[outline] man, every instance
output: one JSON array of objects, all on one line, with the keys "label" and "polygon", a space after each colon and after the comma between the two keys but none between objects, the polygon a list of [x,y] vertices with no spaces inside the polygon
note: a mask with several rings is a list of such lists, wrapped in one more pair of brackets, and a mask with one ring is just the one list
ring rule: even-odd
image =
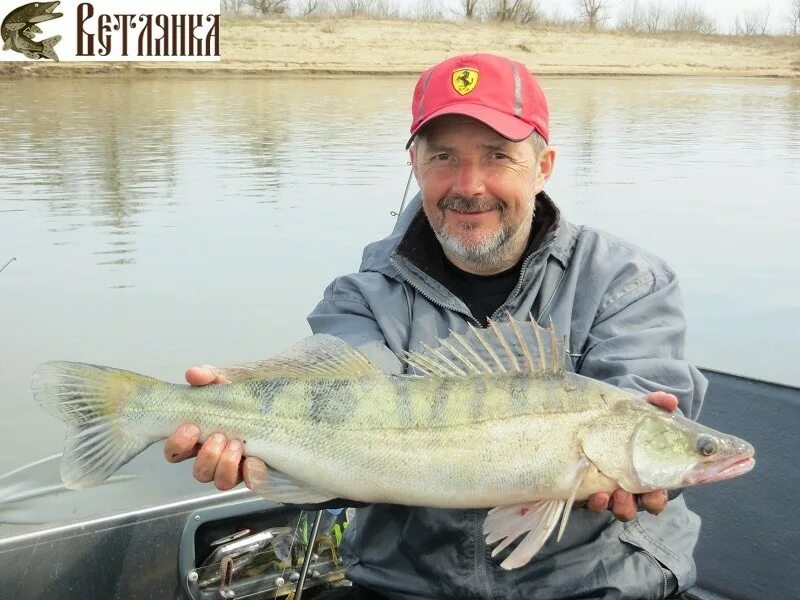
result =
[{"label": "man", "polygon": [[[522,320],[530,313],[541,323],[553,320],[557,332],[568,335],[568,367],[582,374],[647,394],[647,400],[671,411],[679,404],[684,413],[696,419],[706,384],[699,372],[682,360],[684,323],[676,277],[660,260],[612,236],[567,222],[543,189],[553,170],[556,152],[549,146],[548,108],[541,88],[523,65],[498,56],[479,54],[453,57],[425,71],[414,90],[410,148],[412,169],[421,190],[389,237],[366,247],[360,272],[336,278],[308,319],[313,332],[334,334],[351,343],[387,372],[404,372],[398,355],[473,324],[485,326],[489,317],[502,319],[507,312]],[[619,490],[612,495],[596,494],[574,511],[561,542],[550,539],[530,564],[512,571],[502,570],[486,546],[481,528],[486,510],[447,510],[385,505],[363,507],[346,533],[354,588],[335,592],[337,598],[507,598],[560,600],[570,598],[664,598],[689,588],[696,580],[692,555],[700,522],[679,497],[668,502],[664,490],[640,496],[641,511],[632,495]],[[217,434],[197,451],[194,477],[227,490],[239,481],[243,445]],[[166,455],[179,461],[195,453],[197,427],[185,426],[167,441]],[[211,368],[187,370],[187,380],[195,386],[222,381]],[[250,460],[243,467],[245,481]]]}]

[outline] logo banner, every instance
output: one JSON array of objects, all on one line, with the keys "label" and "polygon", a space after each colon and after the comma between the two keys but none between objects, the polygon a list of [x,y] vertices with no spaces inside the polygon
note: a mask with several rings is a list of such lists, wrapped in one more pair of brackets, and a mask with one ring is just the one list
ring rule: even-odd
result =
[{"label": "logo banner", "polygon": [[84,62],[109,61],[219,61],[220,0],[172,0],[168,2],[152,0],[120,0],[88,1],[68,0],[24,3],[19,0],[0,0],[0,37],[2,41],[0,61],[57,61]]}]

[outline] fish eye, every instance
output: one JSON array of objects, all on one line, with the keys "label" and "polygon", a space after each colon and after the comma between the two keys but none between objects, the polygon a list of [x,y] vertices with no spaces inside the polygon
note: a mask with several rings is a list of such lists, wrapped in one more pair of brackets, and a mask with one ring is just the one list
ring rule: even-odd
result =
[{"label": "fish eye", "polygon": [[712,439],[704,438],[706,439],[701,439],[698,445],[699,452],[704,456],[709,456],[713,454],[717,451],[717,445]]}]

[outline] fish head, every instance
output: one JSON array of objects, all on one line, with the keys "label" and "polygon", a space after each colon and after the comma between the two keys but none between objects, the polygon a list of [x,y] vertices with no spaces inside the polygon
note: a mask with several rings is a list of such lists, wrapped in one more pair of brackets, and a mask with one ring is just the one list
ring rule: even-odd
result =
[{"label": "fish head", "polygon": [[730,435],[719,432],[688,419],[677,413],[671,413],[641,401],[619,398],[605,415],[586,425],[579,434],[583,454],[603,475],[615,481],[628,492],[641,493],[661,489],[672,489],[724,480],[746,473],[754,467],[754,449],[749,443]]},{"label": "fish head", "polygon": [[10,12],[3,21],[3,28],[11,30],[16,29],[21,29],[33,24],[47,21],[61,17],[63,13],[53,13],[60,3],[58,0],[52,2],[36,2],[25,4]]},{"label": "fish head", "polygon": [[670,489],[725,480],[747,473],[754,467],[754,448],[744,440],[712,429],[685,418],[678,414],[672,414],[648,407],[641,418],[630,442],[630,462],[633,475],[643,490]]}]

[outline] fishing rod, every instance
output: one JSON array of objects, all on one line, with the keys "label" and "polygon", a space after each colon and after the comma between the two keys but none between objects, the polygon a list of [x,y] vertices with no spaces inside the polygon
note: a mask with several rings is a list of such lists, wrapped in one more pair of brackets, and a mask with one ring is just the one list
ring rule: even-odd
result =
[{"label": "fishing rod", "polygon": [[399,221],[400,216],[405,206],[407,198],[408,191],[410,186],[411,180],[413,173],[413,168],[409,173],[403,196],[400,207],[397,212],[392,211],[392,215],[397,217],[397,221]]},{"label": "fishing rod", "polygon": [[0,273],[2,273],[9,264],[17,260],[17,257],[13,257],[9,260],[8,260],[2,268],[0,268]]},{"label": "fishing rod", "polygon": [[323,510],[318,510],[315,516],[311,532],[308,541],[305,554],[303,561],[299,578],[296,585],[294,599],[298,600],[302,599],[304,585],[309,567],[314,555],[314,543],[317,537]]}]

